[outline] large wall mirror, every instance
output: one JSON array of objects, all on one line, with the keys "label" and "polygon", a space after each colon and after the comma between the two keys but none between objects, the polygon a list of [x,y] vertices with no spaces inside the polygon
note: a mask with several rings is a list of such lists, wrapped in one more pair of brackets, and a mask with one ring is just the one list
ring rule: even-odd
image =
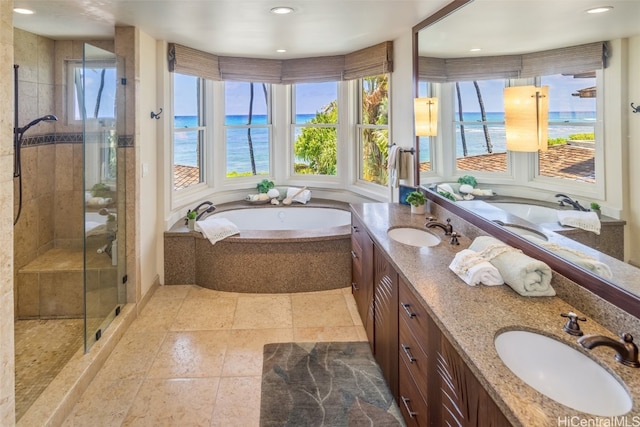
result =
[{"label": "large wall mirror", "polygon": [[[616,50],[611,54],[620,55],[619,48],[627,39],[640,36],[640,28],[635,17],[640,16],[640,1],[612,0],[601,4],[596,1],[572,0],[555,1],[525,0],[515,2],[511,0],[454,0],[414,27],[413,45],[415,97],[440,95],[439,88],[424,80],[425,70],[420,68],[424,58],[469,58],[475,61],[484,57],[503,57],[524,55],[606,41],[603,51],[606,57],[610,41]],[[462,203],[453,203],[434,193],[429,197],[488,232],[536,257],[544,260],[555,270],[635,316],[640,318],[640,270],[627,263],[603,256],[613,273],[613,277],[607,278],[597,275],[527,239],[478,215],[474,209],[466,209]],[[447,147],[443,139],[416,137],[416,154],[415,158],[416,182],[426,188],[433,182],[453,179],[457,172],[446,165],[455,164],[455,148]],[[603,138],[626,135],[626,121],[629,115],[627,99],[610,99],[598,108],[607,108],[608,119],[601,128],[595,127],[594,134]],[[611,154],[606,162],[596,160],[593,173],[597,176],[609,178],[612,171],[624,175],[624,165],[610,163]],[[592,185],[593,191],[585,189],[585,193],[602,198],[611,193],[611,185],[620,185],[620,181],[612,179],[605,185],[602,178],[599,185]],[[451,116],[455,116],[455,96],[452,101],[439,101],[440,115],[449,108]],[[614,8],[602,14],[588,14],[587,9],[596,6],[605,6]],[[549,194],[557,190],[551,185],[544,187],[544,180],[540,180],[534,189]],[[617,93],[622,97],[627,84],[622,78],[616,77]],[[575,97],[589,96],[585,90],[589,84],[583,88],[575,89]],[[571,76],[588,78],[580,83],[590,83],[597,77],[595,73],[588,76]],[[600,84],[608,83],[603,73],[598,75]],[[620,193],[620,206],[624,206],[625,193]],[[448,164],[446,154],[454,157]],[[572,188],[580,189],[581,182],[576,184]],[[618,111],[609,107],[618,104]],[[633,183],[628,184],[633,192]],[[630,55],[640,55],[630,51]]]}]

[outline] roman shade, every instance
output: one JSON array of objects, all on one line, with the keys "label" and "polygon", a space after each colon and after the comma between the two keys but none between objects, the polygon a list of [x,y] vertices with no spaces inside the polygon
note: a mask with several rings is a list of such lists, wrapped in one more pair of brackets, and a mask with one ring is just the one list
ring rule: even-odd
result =
[{"label": "roman shade", "polygon": [[291,59],[283,60],[218,56],[173,43],[168,44],[168,57],[169,71],[182,73],[212,80],[217,80],[291,84],[298,83],[349,80],[392,72],[393,42],[388,41],[345,55]]},{"label": "roman shade", "polygon": [[418,57],[418,73],[420,81],[439,82],[446,82],[511,78],[520,78],[559,74],[576,74],[606,67],[607,47],[605,42],[597,42],[588,44],[519,55],[514,55],[479,57],[447,58]]}]

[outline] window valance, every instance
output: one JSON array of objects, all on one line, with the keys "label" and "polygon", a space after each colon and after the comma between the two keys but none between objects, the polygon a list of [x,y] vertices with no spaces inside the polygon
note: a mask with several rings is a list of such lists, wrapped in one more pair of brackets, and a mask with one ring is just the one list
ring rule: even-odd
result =
[{"label": "window valance", "polygon": [[294,83],[349,80],[375,75],[392,72],[393,56],[393,42],[388,41],[345,55],[291,59],[283,60],[231,57],[219,56],[173,43],[168,44],[168,61],[169,71],[195,76],[212,80],[229,80],[255,82],[292,84]]},{"label": "window valance", "polygon": [[418,57],[419,79],[423,81],[436,82],[447,82],[492,79],[509,78],[523,78],[557,74],[577,74],[601,69],[606,67],[607,50],[606,42],[598,42],[588,44],[519,55],[453,58]]}]

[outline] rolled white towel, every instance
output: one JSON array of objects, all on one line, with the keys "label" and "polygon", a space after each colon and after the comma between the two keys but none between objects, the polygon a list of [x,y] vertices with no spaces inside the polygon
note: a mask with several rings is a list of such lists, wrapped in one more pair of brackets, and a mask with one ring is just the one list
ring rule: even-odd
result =
[{"label": "rolled white towel", "polygon": [[558,210],[557,214],[559,222],[562,225],[574,227],[593,232],[599,235],[600,233],[601,223],[596,213],[591,211],[586,212],[574,210]]},{"label": "rolled white towel", "polygon": [[481,283],[488,286],[503,285],[504,281],[498,269],[476,252],[469,249],[464,249],[457,253],[449,266],[450,269],[455,273],[469,286],[474,286]]},{"label": "rolled white towel", "polygon": [[207,218],[201,221],[196,221],[194,228],[194,230],[200,232],[213,244],[227,237],[231,236],[240,232],[236,225],[226,218],[207,217]]},{"label": "rolled white towel", "polygon": [[554,296],[555,292],[551,285],[552,272],[549,266],[543,262],[530,257],[518,250],[490,236],[481,236],[474,239],[469,249],[479,252],[482,256],[488,259],[499,271],[506,284],[519,294],[525,296]]},{"label": "rolled white towel", "polygon": [[[311,191],[309,190],[305,190],[299,194],[291,200],[299,203],[306,204],[311,198]],[[287,191],[287,195],[286,196],[287,198],[292,197],[300,190],[300,188],[290,187],[289,187]]]}]

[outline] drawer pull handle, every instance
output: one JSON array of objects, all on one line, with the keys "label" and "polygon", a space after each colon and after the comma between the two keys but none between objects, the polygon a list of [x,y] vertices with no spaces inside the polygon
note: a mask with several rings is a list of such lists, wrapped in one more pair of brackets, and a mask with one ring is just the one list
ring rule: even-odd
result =
[{"label": "drawer pull handle", "polygon": [[358,259],[358,257],[356,253],[352,250],[351,253],[352,258],[354,259]]},{"label": "drawer pull handle", "polygon": [[412,318],[416,317],[416,314],[410,311],[410,304],[406,303],[401,303],[402,306],[409,317]]},{"label": "drawer pull handle", "polygon": [[412,363],[416,361],[418,359],[416,359],[411,355],[410,351],[410,347],[403,344],[401,344],[401,346],[404,352],[410,363]]},{"label": "drawer pull handle", "polygon": [[410,418],[416,418],[414,417],[418,414],[416,412],[412,411],[409,405],[410,399],[403,396],[401,396],[401,398],[406,410],[407,411]]},{"label": "drawer pull handle", "polygon": [[360,289],[357,287],[357,283],[353,282],[352,281],[351,287],[352,285],[352,289],[353,291],[357,291]]}]

